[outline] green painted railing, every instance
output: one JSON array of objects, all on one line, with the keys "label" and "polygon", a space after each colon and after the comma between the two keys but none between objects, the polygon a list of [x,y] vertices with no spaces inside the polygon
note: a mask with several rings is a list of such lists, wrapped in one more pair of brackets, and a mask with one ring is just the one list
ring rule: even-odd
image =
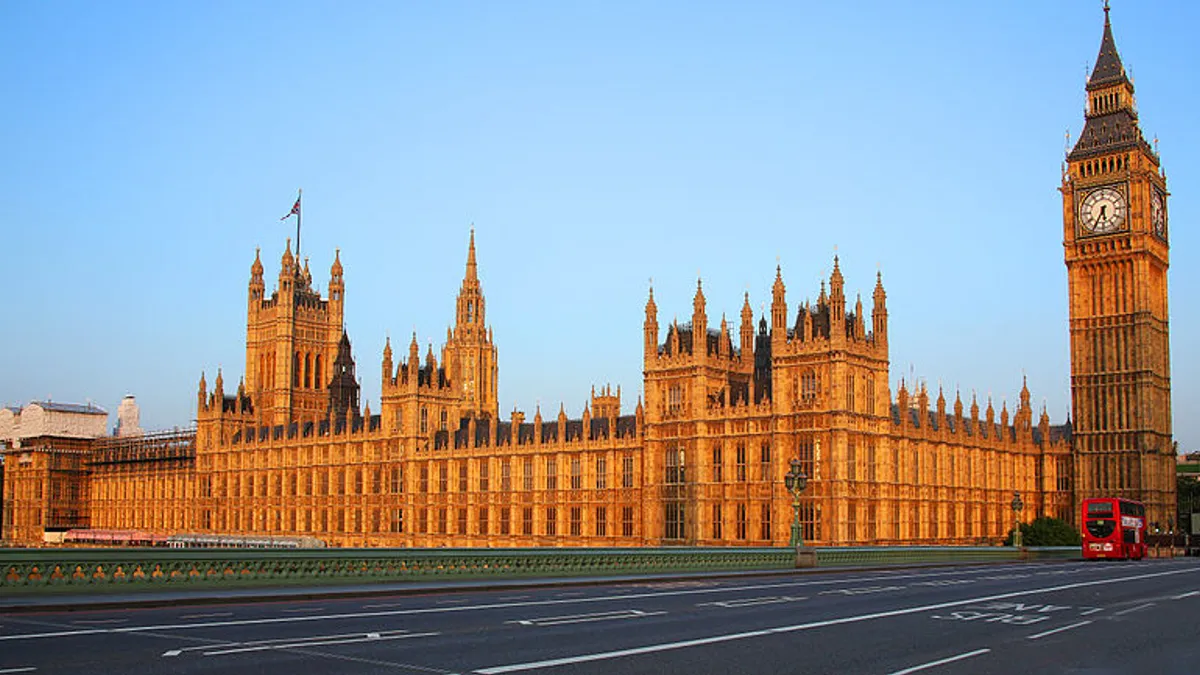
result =
[{"label": "green painted railing", "polygon": [[[777,548],[560,548],[486,549],[315,549],[293,550],[206,549],[97,549],[81,548],[0,550],[0,592],[51,590],[56,588],[84,590],[247,585],[294,585],[490,578],[592,576],[704,572],[785,570],[795,567],[795,549]],[[819,566],[836,566],[966,562],[986,562],[1079,557],[1079,548],[1032,548],[1022,551],[1001,547],[858,547],[816,549]]]}]

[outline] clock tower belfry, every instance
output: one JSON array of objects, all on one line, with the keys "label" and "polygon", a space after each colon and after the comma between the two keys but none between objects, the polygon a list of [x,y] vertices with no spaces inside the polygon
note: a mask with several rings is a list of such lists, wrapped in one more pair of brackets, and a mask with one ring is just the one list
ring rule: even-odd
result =
[{"label": "clock tower belfry", "polygon": [[1085,127],[1067,157],[1062,183],[1065,263],[1068,270],[1075,504],[1088,497],[1115,496],[1143,501],[1147,507],[1147,521],[1165,528],[1175,512],[1174,452],[1172,447],[1167,274],[1169,255],[1165,178],[1157,152],[1141,135],[1132,83],[1116,50],[1107,4],[1100,51],[1086,87]]}]

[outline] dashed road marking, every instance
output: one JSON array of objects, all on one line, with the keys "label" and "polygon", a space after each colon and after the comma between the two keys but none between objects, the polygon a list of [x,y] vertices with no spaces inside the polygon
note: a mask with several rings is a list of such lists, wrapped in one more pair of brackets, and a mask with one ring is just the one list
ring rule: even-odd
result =
[{"label": "dashed road marking", "polygon": [[1155,603],[1146,603],[1141,605],[1130,608],[1113,613],[1114,616],[1118,616],[1130,613],[1151,607],[1155,605]]},{"label": "dashed road marking", "polygon": [[992,650],[984,648],[977,650],[938,660],[929,662],[891,673],[890,675],[905,675],[941,665],[958,661],[988,653]]},{"label": "dashed road marking", "polygon": [[1093,623],[1089,620],[1085,620],[1065,626],[1049,630],[1029,636],[1026,638],[1033,640],[1086,625]]},{"label": "dashed road marking", "polygon": [[769,597],[735,599],[735,600],[709,602],[707,603],[698,603],[696,607],[709,606],[714,606],[726,608],[738,608],[800,601],[808,599],[807,597],[777,596],[768,596]]},{"label": "dashed road marking", "polygon": [[637,610],[615,610],[617,611],[550,617],[544,617],[532,619],[506,621],[505,624],[515,624],[527,626],[551,626],[591,622],[630,619],[666,614],[666,611],[648,612]]}]

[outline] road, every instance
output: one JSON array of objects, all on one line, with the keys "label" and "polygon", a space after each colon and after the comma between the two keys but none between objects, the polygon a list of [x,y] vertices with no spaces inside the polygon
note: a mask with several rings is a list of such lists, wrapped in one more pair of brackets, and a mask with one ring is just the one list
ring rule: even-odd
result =
[{"label": "road", "polygon": [[331,599],[143,608],[0,614],[0,673],[382,673],[397,674],[606,673],[859,673],[883,675],[1024,673],[1200,673],[1200,558],[1130,562],[1031,563],[869,571],[809,572],[775,576],[622,583]]}]

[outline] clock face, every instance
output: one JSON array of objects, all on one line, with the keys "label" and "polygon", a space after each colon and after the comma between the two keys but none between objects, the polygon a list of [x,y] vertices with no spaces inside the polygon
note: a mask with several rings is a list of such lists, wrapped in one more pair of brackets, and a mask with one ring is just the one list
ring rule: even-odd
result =
[{"label": "clock face", "polygon": [[1152,190],[1152,208],[1151,219],[1154,233],[1161,238],[1166,238],[1166,216],[1165,201],[1162,195],[1156,190]]},{"label": "clock face", "polygon": [[1080,204],[1079,213],[1083,228],[1090,233],[1100,234],[1114,232],[1122,228],[1125,222],[1127,212],[1125,199],[1122,193],[1112,187],[1104,187],[1089,192]]}]

